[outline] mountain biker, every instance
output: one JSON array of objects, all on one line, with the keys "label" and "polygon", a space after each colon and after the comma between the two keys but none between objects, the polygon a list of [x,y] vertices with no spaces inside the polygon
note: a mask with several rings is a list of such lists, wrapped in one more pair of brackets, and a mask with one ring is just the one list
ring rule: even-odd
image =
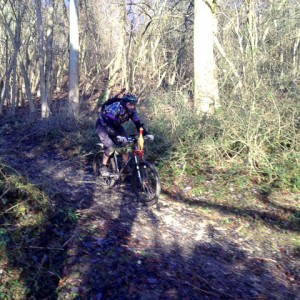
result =
[{"label": "mountain biker", "polygon": [[[123,142],[127,142],[127,135],[125,130],[122,124],[126,122],[130,119],[133,121],[138,131],[142,127],[143,127],[145,136],[147,135],[150,139],[154,140],[154,136],[150,134],[144,127],[140,120],[139,116],[136,110],[136,105],[138,101],[137,97],[131,94],[126,94],[121,98],[115,97],[108,100],[102,105],[100,114],[96,124],[96,131],[101,141],[104,145],[104,152],[101,171],[101,176],[109,176],[108,165],[108,161],[110,156],[114,153],[116,146],[115,142],[118,137],[118,141]],[[124,165],[128,159],[128,154],[123,152],[122,156]]]}]

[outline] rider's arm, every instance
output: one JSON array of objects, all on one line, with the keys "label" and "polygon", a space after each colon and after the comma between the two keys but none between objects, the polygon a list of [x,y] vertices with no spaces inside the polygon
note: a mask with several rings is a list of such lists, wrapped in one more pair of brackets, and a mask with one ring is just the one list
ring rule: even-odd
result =
[{"label": "rider's arm", "polygon": [[141,123],[139,116],[136,110],[135,109],[132,113],[132,115],[130,117],[132,121],[133,121],[135,125],[137,130],[139,131],[141,127],[144,129],[143,134],[144,135],[150,134],[149,133],[145,128],[143,123]]}]

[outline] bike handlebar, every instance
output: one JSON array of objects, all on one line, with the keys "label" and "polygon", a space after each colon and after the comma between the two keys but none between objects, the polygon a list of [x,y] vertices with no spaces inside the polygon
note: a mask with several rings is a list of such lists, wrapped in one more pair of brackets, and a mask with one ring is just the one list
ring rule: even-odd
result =
[{"label": "bike handlebar", "polygon": [[[118,142],[122,142],[124,144],[128,144],[137,142],[138,138],[136,135],[130,135],[127,139],[126,143],[125,141],[122,141],[122,138],[124,137],[119,137],[119,136],[116,138]],[[147,135],[143,137],[145,138],[143,139],[147,140],[151,140],[152,139],[147,136]]]}]

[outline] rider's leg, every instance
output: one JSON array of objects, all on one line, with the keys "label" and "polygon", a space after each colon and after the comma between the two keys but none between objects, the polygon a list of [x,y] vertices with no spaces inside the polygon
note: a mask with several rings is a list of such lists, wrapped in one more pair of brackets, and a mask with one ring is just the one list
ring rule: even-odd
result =
[{"label": "rider's leg", "polygon": [[104,152],[103,157],[103,159],[102,164],[106,166],[108,165],[109,156],[107,156]]},{"label": "rider's leg", "polygon": [[129,165],[127,164],[129,160],[129,154],[127,153],[122,153],[122,158],[123,162],[122,167],[122,173],[125,174],[129,174],[131,173],[131,169]]},{"label": "rider's leg", "polygon": [[101,172],[102,177],[103,176],[109,176],[108,163],[110,157],[113,153],[115,149],[115,145],[111,138],[110,137],[107,131],[107,127],[103,126],[99,125],[101,126],[97,126],[96,130],[99,137],[102,143],[104,144],[105,152],[103,156]]},{"label": "rider's leg", "polygon": [[129,158],[129,154],[127,153],[122,153],[122,155],[123,163],[126,164]]},{"label": "rider's leg", "polygon": [[108,168],[108,164],[110,156],[113,154],[114,150],[114,148],[106,148],[104,154],[103,152],[102,167],[100,172],[102,176],[109,176],[110,174],[110,172]]}]

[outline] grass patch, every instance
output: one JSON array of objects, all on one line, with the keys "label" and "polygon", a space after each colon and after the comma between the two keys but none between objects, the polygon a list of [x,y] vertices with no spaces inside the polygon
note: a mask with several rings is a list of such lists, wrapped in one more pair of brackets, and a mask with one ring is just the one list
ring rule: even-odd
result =
[{"label": "grass patch", "polygon": [[64,253],[62,246],[67,239],[69,230],[78,219],[78,216],[72,207],[60,207],[52,200],[38,187],[32,184],[25,178],[9,167],[0,163],[0,275],[0,299],[27,299],[34,295],[42,299],[48,297],[56,297],[56,289],[60,274],[62,273],[62,264]]}]

